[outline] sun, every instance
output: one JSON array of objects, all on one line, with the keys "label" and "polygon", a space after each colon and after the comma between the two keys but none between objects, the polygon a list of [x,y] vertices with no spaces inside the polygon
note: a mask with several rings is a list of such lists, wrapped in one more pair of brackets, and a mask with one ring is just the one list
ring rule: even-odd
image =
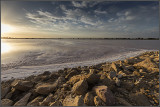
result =
[{"label": "sun", "polygon": [[4,24],[1,24],[1,33],[7,33],[12,31],[12,27],[8,25]]}]

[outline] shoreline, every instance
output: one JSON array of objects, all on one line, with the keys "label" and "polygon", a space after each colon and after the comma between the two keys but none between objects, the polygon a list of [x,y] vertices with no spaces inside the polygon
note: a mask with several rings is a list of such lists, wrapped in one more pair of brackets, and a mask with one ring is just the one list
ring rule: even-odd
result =
[{"label": "shoreline", "polygon": [[52,64],[46,65],[30,66],[22,66],[9,69],[2,71],[1,72],[1,81],[6,81],[12,79],[22,79],[28,77],[32,75],[36,75],[34,76],[41,74],[46,71],[54,72],[58,72],[56,71],[66,68],[72,68],[82,66],[80,67],[89,66],[93,66],[99,64],[105,63],[107,62],[111,62],[119,60],[125,60],[126,58],[135,57],[146,52],[159,51],[157,50],[137,50],[139,51],[135,51],[127,52],[122,54],[122,53],[116,56],[114,55],[110,57],[95,59],[96,60],[83,61],[77,62],[63,63],[63,65],[61,64]]},{"label": "shoreline", "polygon": [[[62,69],[55,72],[46,71],[38,75],[34,75],[27,77],[23,79],[17,79],[5,81],[1,81],[1,85],[2,93],[1,97],[2,105],[8,105],[12,106],[13,105],[18,106],[16,105],[27,106],[33,105],[40,106],[84,106],[82,105],[91,106],[106,106],[110,105],[121,106],[148,106],[152,105],[156,106],[159,105],[159,51],[148,51],[150,52],[145,52],[133,57],[127,58],[123,60],[117,60],[112,62],[100,63],[96,65],[90,66],[67,68]],[[101,89],[106,90],[104,92],[109,94],[98,93]],[[110,103],[105,100],[106,98],[110,100]]]}]

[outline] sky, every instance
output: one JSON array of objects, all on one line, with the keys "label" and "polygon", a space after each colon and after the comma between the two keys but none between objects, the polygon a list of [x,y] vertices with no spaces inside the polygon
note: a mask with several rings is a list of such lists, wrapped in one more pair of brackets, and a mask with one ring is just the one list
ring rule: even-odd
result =
[{"label": "sky", "polygon": [[159,37],[159,5],[157,1],[147,1],[149,2],[143,1],[111,1],[113,2],[105,1],[47,1],[1,1],[1,32],[2,30],[1,36],[13,37],[30,38],[138,38],[136,37],[145,38],[155,38]]}]

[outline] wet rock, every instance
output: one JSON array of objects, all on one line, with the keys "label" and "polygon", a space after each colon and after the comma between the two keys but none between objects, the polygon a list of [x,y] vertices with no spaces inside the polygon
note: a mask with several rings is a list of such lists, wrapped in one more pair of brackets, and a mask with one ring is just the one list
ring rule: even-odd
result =
[{"label": "wet rock", "polygon": [[94,97],[94,102],[96,106],[106,106],[106,104],[97,96]]},{"label": "wet rock", "polygon": [[94,106],[95,105],[94,102],[94,97],[92,93],[90,92],[89,92],[85,95],[84,99],[84,103],[89,106]]},{"label": "wet rock", "polygon": [[25,91],[27,91],[33,87],[34,83],[30,81],[16,80],[13,82],[12,82],[11,86],[18,90]]},{"label": "wet rock", "polygon": [[97,86],[92,89],[96,92],[96,93],[99,98],[103,100],[101,101],[104,101],[107,106],[110,106],[115,104],[115,99],[112,93],[108,88],[107,86]]},{"label": "wet rock", "polygon": [[13,105],[15,106],[26,106],[31,95],[31,93],[26,94],[23,98],[22,98]]},{"label": "wet rock", "polygon": [[50,75],[52,73],[50,71],[46,71],[41,75]]},{"label": "wet rock", "polygon": [[11,87],[9,86],[5,87],[1,86],[1,98],[4,98],[9,91],[10,91]]},{"label": "wet rock", "polygon": [[1,102],[1,106],[12,106],[13,105],[13,101],[9,99],[2,99]]},{"label": "wet rock", "polygon": [[56,100],[52,97],[54,97],[53,94],[49,94],[43,101],[38,104],[41,106],[48,106],[50,102],[52,102]]},{"label": "wet rock", "polygon": [[137,106],[150,106],[151,105],[148,99],[143,93],[139,92],[135,93],[133,93],[129,95],[130,100],[134,102]]},{"label": "wet rock", "polygon": [[116,98],[120,104],[122,104],[124,106],[133,106],[124,99],[119,97],[116,97]]},{"label": "wet rock", "polygon": [[26,105],[29,106],[39,106],[39,102],[42,102],[44,98],[45,97],[39,96],[37,97]]},{"label": "wet rock", "polygon": [[78,95],[82,95],[86,93],[88,88],[88,85],[86,80],[81,80],[75,84],[74,85],[72,88],[72,92],[78,94]]}]

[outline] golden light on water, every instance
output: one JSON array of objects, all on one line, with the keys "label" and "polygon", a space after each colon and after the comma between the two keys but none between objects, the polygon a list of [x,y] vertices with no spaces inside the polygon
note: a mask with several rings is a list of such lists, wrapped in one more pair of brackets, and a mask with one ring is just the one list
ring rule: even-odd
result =
[{"label": "golden light on water", "polygon": [[1,33],[7,33],[12,31],[12,27],[8,25],[4,24],[1,24]]},{"label": "golden light on water", "polygon": [[9,52],[11,50],[11,46],[10,45],[3,42],[1,42],[1,52],[2,54],[5,53]]}]

